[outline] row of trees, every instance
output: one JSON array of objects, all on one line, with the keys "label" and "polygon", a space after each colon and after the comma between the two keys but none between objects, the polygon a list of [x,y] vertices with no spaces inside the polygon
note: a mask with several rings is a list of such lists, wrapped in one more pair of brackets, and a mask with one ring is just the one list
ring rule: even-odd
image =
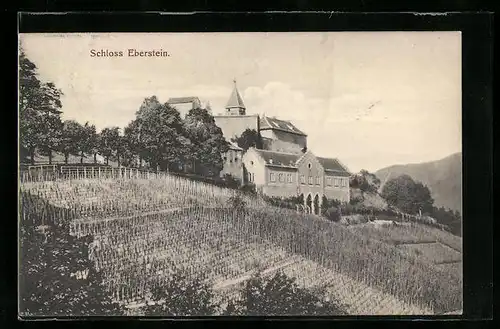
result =
[{"label": "row of trees", "polygon": [[220,128],[216,126],[214,119],[207,110],[199,108],[193,109],[182,119],[179,112],[168,104],[161,104],[155,96],[146,98],[136,113],[135,118],[123,130],[119,127],[107,127],[98,133],[95,126],[89,123],[81,124],[73,120],[62,121],[61,100],[62,92],[51,82],[45,83],[39,80],[36,66],[21,50],[20,59],[20,148],[21,158],[34,164],[36,155],[48,156],[51,165],[54,152],[62,153],[67,164],[70,155],[79,156],[81,164],[87,155],[92,154],[96,163],[98,154],[106,158],[106,164],[112,159],[125,166],[141,166],[146,164],[155,169],[178,171],[184,170],[210,177],[217,176],[223,167],[222,153],[227,152],[228,146]]}]

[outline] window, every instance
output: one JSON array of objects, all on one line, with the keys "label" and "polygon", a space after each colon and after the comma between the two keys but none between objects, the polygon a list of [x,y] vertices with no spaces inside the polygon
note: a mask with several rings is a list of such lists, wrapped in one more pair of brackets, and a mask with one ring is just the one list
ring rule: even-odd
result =
[{"label": "window", "polygon": [[255,177],[254,179],[254,173],[252,173],[251,176],[251,182],[254,182]]},{"label": "window", "polygon": [[292,183],[292,174],[287,174],[287,182]]},{"label": "window", "polygon": [[310,169],[311,169],[312,166],[310,162],[308,165],[309,170]]},{"label": "window", "polygon": [[318,176],[316,176],[316,185],[320,185],[320,177]]},{"label": "window", "polygon": [[348,185],[348,180],[345,178],[343,178],[342,181],[342,185],[343,187],[347,187]]},{"label": "window", "polygon": [[282,172],[281,174],[280,172],[278,176],[279,178],[279,182],[283,182],[284,181],[283,176]]},{"label": "window", "polygon": [[326,183],[329,187],[330,186],[332,185],[331,178],[332,177],[327,177],[326,179]]},{"label": "window", "polygon": [[313,185],[313,177],[311,176],[309,176],[308,181],[309,185]]},{"label": "window", "polygon": [[270,173],[270,180],[271,182],[275,182],[276,181],[275,176],[275,174],[274,173]]},{"label": "window", "polygon": [[339,179],[338,178],[334,178],[334,186],[338,187],[339,185]]},{"label": "window", "polygon": [[305,184],[305,177],[306,176],[302,175],[301,174],[300,179],[301,184]]}]

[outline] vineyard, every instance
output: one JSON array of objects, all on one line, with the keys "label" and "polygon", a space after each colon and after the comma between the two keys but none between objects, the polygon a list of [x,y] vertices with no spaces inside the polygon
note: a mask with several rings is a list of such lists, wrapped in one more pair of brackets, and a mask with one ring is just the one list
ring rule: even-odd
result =
[{"label": "vineyard", "polygon": [[[454,249],[461,248],[460,243],[437,229],[428,234],[416,223],[410,229],[397,227],[384,230],[367,226],[346,227],[315,216],[299,214],[292,210],[270,207],[258,198],[203,183],[166,175],[158,179],[139,177],[26,182],[22,184],[21,206],[24,223],[30,218],[27,214],[36,212],[42,223],[28,223],[32,225],[67,222],[73,235],[80,236],[93,235],[95,240],[90,247],[90,256],[96,267],[103,275],[105,286],[114,299],[126,305],[140,305],[149,302],[149,289],[162,285],[172,272],[182,269],[193,275],[201,276],[214,287],[220,300],[226,302],[234,297],[239,287],[255,269],[260,269],[269,274],[281,269],[304,287],[319,289],[332,298],[346,305],[349,314],[433,314],[453,311],[462,308],[462,277],[455,264],[445,263],[457,255],[446,256],[439,266],[429,261],[433,251],[420,251],[427,257],[421,257],[415,252],[410,252],[394,242],[413,241],[418,237],[428,237],[430,242],[439,242]],[[243,201],[245,208],[234,208],[230,201],[236,197]],[[40,199],[45,200],[56,209],[33,202]]]}]

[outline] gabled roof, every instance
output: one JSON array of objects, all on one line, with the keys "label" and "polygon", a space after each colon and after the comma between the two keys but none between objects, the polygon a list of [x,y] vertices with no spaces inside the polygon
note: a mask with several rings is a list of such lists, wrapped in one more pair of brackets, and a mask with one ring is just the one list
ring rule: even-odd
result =
[{"label": "gabled roof", "polygon": [[260,120],[260,129],[263,130],[278,130],[287,132],[292,133],[297,135],[308,136],[300,130],[289,121],[277,119],[278,118],[263,116]]},{"label": "gabled roof", "polygon": [[316,157],[323,167],[325,171],[331,172],[337,175],[342,176],[350,176],[350,174],[347,168],[342,165],[339,160],[334,158],[330,158]]},{"label": "gabled roof", "polygon": [[191,103],[195,102],[200,103],[200,101],[198,97],[173,97],[175,98],[170,98],[167,102],[167,103],[172,104]]},{"label": "gabled roof", "polygon": [[226,109],[233,108],[245,108],[242,98],[236,86],[236,81],[234,81],[234,87],[226,106]]},{"label": "gabled roof", "polygon": [[300,154],[296,154],[280,152],[257,149],[254,149],[257,154],[262,158],[267,166],[274,166],[288,168],[297,168],[296,164],[298,159],[302,156]]}]

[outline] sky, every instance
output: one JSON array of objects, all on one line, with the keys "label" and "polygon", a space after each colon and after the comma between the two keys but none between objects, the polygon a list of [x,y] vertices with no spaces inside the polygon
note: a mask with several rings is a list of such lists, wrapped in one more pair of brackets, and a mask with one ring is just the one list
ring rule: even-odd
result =
[{"label": "sky", "polygon": [[[223,112],[235,79],[249,114],[263,114],[290,121],[308,135],[308,148],[317,156],[336,157],[354,172],[364,169],[372,171],[394,164],[415,163],[437,160],[461,150],[461,32],[340,32],[286,33],[182,33],[20,34],[20,43],[28,58],[36,64],[41,80],[53,82],[62,90],[63,118],[96,124],[98,130],[111,126],[124,127],[133,119],[144,98],[156,95],[162,103],[173,97],[198,96],[202,102],[209,102],[214,114]],[[128,49],[168,51],[170,57],[127,57]],[[123,51],[123,57],[91,57],[92,50]]]}]

